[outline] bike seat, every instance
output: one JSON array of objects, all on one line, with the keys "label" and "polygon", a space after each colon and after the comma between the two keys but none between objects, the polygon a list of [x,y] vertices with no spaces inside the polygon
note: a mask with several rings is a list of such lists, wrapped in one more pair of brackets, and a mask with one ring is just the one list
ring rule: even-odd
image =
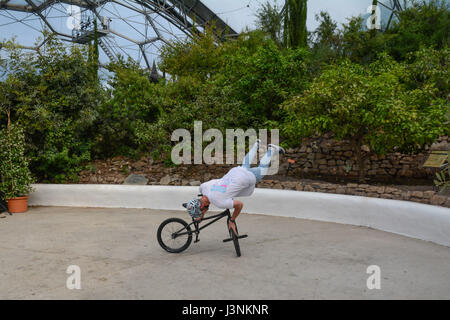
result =
[{"label": "bike seat", "polygon": [[182,206],[185,208],[187,208],[187,203],[183,203]]}]

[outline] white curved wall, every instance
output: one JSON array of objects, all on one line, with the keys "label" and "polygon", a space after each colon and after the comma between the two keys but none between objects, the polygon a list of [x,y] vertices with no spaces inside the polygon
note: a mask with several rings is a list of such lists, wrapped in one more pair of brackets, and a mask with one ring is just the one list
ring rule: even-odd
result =
[{"label": "white curved wall", "polygon": [[[256,188],[254,193],[251,197],[241,198],[244,202],[244,212],[325,221],[369,227],[450,246],[450,209],[442,207],[422,204],[413,202],[344,195],[284,190],[264,189]],[[86,185],[78,184],[71,185],[33,184],[35,190],[30,197],[30,205],[53,206],[102,207],[137,208],[146,208],[168,210],[183,210],[182,203],[196,196],[199,187],[163,186],[101,185],[90,184]]]}]

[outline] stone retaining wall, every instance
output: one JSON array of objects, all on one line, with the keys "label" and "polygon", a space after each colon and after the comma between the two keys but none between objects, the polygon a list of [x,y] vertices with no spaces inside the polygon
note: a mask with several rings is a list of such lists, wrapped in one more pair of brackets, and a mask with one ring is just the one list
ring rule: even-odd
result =
[{"label": "stone retaining wall", "polygon": [[[287,150],[286,155],[281,158],[279,176],[269,176],[263,179],[257,186],[263,188],[286,189],[365,196],[390,199],[407,200],[429,204],[450,207],[450,193],[440,194],[430,183],[433,176],[433,169],[422,167],[428,153],[420,153],[416,155],[406,155],[398,153],[394,153],[383,156],[372,156],[366,160],[367,176],[380,178],[384,176],[388,180],[394,178],[402,177],[406,180],[420,178],[428,180],[428,185],[416,186],[396,186],[372,185],[361,183],[348,183],[342,182],[358,176],[358,169],[349,142],[335,141],[329,134],[319,139],[306,140],[301,148]],[[167,167],[160,161],[155,161],[149,156],[134,161],[124,157],[117,157],[103,161],[95,161],[90,164],[90,170],[85,170],[80,174],[78,183],[105,184],[123,184],[130,174],[140,175],[147,185],[165,185],[196,186],[206,181],[223,176],[233,165],[185,165],[173,167]],[[450,137],[441,137],[433,146],[448,148]],[[320,176],[342,178],[340,183],[330,183],[321,181]],[[288,177],[284,177],[287,167],[287,157],[295,160]],[[311,178],[313,181],[304,178]]]},{"label": "stone retaining wall", "polygon": [[[337,141],[333,139],[331,135],[326,135],[321,138],[313,139],[305,139],[301,148],[287,150],[286,156],[296,161],[292,166],[293,173],[297,175],[301,175],[309,177],[316,175],[350,177],[358,177],[358,166],[355,155],[348,141]],[[427,147],[424,153],[420,153],[413,155],[402,154],[398,152],[388,154],[384,156],[376,155],[370,155],[364,162],[365,172],[367,177],[385,178],[385,179],[402,177],[406,178],[431,179],[435,171],[433,168],[424,168],[423,164],[428,156]],[[439,138],[433,146],[440,146],[445,149],[449,150],[450,141],[449,137],[445,136]],[[368,154],[369,148],[364,146],[364,155]]]},{"label": "stone retaining wall", "polygon": [[[134,162],[124,159],[115,158],[103,162],[95,161],[96,171],[83,171],[80,176],[79,183],[105,184],[123,184],[129,174],[137,174],[147,179],[147,184],[154,185],[197,186],[204,182],[224,175],[232,166],[222,165],[209,166],[203,165],[195,165],[170,168],[166,168],[161,164],[149,159],[144,159]],[[433,186],[422,186],[418,187],[408,186],[389,186],[352,183],[343,184],[309,180],[292,177],[285,181],[267,176],[256,186],[262,188],[285,189],[302,191],[330,193],[365,196],[371,197],[414,201],[422,203],[450,207],[450,196],[438,193]]]}]

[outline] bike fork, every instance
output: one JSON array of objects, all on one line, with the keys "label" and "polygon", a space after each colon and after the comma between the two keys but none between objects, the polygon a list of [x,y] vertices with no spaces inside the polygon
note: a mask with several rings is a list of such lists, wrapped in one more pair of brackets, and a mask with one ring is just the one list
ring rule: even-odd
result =
[{"label": "bike fork", "polygon": [[[230,213],[228,213],[227,224],[227,228],[229,228],[229,223],[232,217],[231,217]],[[234,223],[235,225],[236,231],[238,234],[238,228],[236,222]]]},{"label": "bike fork", "polygon": [[199,242],[201,240],[198,237],[200,232],[199,229],[199,222],[195,221],[194,217],[193,220],[195,228],[195,232],[196,238],[194,242],[195,243]]}]

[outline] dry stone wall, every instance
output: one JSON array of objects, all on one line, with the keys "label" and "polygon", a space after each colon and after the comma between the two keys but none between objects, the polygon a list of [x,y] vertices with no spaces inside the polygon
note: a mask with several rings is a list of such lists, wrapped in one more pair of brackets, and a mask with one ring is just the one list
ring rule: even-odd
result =
[{"label": "dry stone wall", "polygon": [[[292,166],[292,170],[294,174],[304,177],[328,176],[347,177],[358,177],[358,166],[355,154],[349,141],[335,141],[330,134],[319,138],[305,140],[300,148],[292,149],[287,150],[287,157],[296,161]],[[432,179],[433,175],[436,170],[432,168],[424,168],[423,164],[428,156],[429,150],[433,147],[450,150],[450,138],[446,136],[439,138],[433,146],[420,153],[412,155],[404,154],[397,152],[384,155],[369,155],[364,162],[365,173],[368,178],[375,178],[388,180],[392,178],[401,178]],[[369,148],[363,145],[363,156],[368,155]]]}]

